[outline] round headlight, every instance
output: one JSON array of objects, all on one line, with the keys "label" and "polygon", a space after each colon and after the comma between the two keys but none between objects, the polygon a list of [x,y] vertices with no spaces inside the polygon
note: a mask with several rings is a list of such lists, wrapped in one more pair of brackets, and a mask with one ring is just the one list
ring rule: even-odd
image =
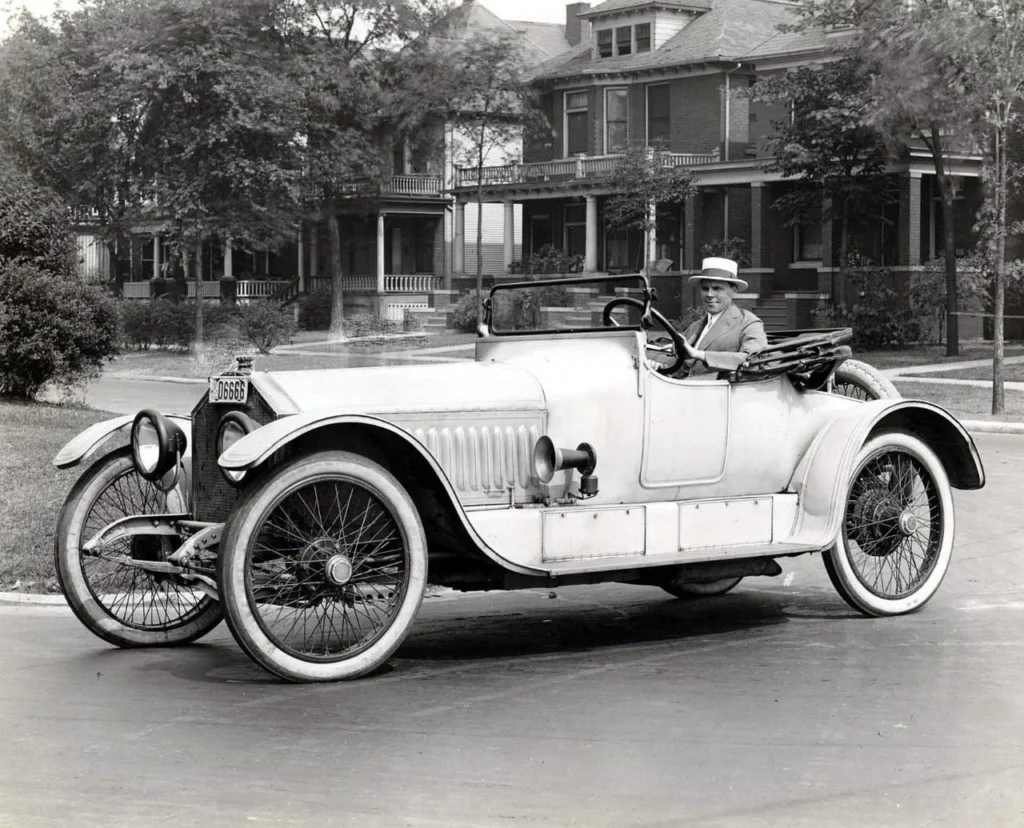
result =
[{"label": "round headlight", "polygon": [[157,481],[173,469],[187,446],[187,440],[182,430],[173,422],[158,412],[151,410],[144,410],[137,414],[131,429],[131,448],[135,467],[142,477],[150,481]]},{"label": "round headlight", "polygon": [[[241,438],[258,428],[258,424],[244,413],[235,411],[225,414],[219,424],[216,443],[218,457],[222,454]],[[222,475],[233,485],[237,485],[243,480],[246,474],[246,470],[229,470],[221,467]]]}]

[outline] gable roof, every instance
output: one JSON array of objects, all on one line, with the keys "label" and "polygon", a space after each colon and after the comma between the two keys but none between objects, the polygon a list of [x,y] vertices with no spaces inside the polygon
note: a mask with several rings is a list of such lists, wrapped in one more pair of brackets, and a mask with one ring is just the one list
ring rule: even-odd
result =
[{"label": "gable roof", "polygon": [[577,16],[586,19],[614,12],[630,10],[637,10],[654,7],[687,10],[711,9],[711,4],[709,0],[606,0],[597,6],[583,12]]},{"label": "gable roof", "polygon": [[523,47],[523,56],[530,67],[563,54],[571,48],[566,38],[564,25],[526,21],[506,21],[475,0],[464,0],[461,4],[453,8],[445,17],[443,25],[452,36],[467,37],[480,32],[489,32],[512,35],[519,39]]},{"label": "gable roof", "polygon": [[[769,0],[709,0],[711,8],[699,15],[657,50],[624,56],[594,59],[590,42],[583,44],[564,56],[556,57],[537,66],[531,76],[531,80],[551,80],[560,78],[611,74],[716,61],[749,61],[757,57],[793,50],[797,45],[802,52],[815,40],[802,34],[781,32],[779,27],[794,20],[794,13],[791,4]],[[607,0],[611,3],[624,3],[628,0]]]}]

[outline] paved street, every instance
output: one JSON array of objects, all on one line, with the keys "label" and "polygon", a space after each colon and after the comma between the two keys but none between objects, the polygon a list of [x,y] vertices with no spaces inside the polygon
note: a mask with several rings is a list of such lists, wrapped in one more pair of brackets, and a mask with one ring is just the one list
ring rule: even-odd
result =
[{"label": "paved street", "polygon": [[958,494],[958,539],[953,566],[939,594],[919,615],[873,622],[851,613],[832,590],[817,557],[788,562],[780,579],[751,579],[728,597],[695,602],[679,602],[652,588],[605,586],[428,599],[413,633],[382,675],[342,685],[288,687],[255,669],[222,627],[201,644],[177,650],[119,651],[92,637],[63,607],[0,606],[0,826],[462,825],[625,826],[1024,826],[1024,511],[1019,505],[1024,472],[1024,437],[983,435],[978,438],[990,479],[985,491]]}]

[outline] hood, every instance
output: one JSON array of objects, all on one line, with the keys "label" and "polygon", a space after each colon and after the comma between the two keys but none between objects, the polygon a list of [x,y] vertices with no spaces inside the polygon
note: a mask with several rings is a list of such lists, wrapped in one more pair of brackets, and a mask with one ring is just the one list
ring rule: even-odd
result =
[{"label": "hood", "polygon": [[537,379],[527,370],[497,363],[466,362],[445,364],[276,372],[253,375],[252,382],[280,414],[290,407],[294,413],[327,409],[333,413],[382,413],[509,410],[544,410],[545,404],[544,393]]}]

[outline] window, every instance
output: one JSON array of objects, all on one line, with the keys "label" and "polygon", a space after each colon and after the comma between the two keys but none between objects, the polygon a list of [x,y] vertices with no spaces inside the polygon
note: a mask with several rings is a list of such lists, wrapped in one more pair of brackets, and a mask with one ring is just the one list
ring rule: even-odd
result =
[{"label": "window", "polygon": [[636,48],[636,53],[649,52],[651,49],[651,23],[644,23],[642,24],[637,24],[635,28]]},{"label": "window", "polygon": [[670,103],[670,84],[659,84],[647,86],[647,145],[666,149],[670,146],[671,130]]},{"label": "window", "polygon": [[565,210],[565,242],[563,248],[568,256],[585,256],[586,250],[586,207],[579,205],[566,205]]},{"label": "window", "polygon": [[820,221],[806,221],[794,226],[794,261],[820,261],[822,257],[821,225]]},{"label": "window", "polygon": [[617,55],[629,55],[632,51],[632,27],[628,26],[615,28],[616,52]]},{"label": "window", "polygon": [[628,89],[610,89],[606,91],[605,124],[605,153],[615,153],[625,150],[628,140]]},{"label": "window", "polygon": [[605,29],[597,32],[597,43],[598,55],[601,59],[613,56],[613,29]]},{"label": "window", "polygon": [[588,147],[589,104],[587,91],[580,92],[569,92],[565,94],[565,156],[569,157],[578,154],[586,154]]},{"label": "window", "polygon": [[397,139],[392,149],[392,173],[395,175],[402,175],[406,173],[406,148],[404,139]]}]

